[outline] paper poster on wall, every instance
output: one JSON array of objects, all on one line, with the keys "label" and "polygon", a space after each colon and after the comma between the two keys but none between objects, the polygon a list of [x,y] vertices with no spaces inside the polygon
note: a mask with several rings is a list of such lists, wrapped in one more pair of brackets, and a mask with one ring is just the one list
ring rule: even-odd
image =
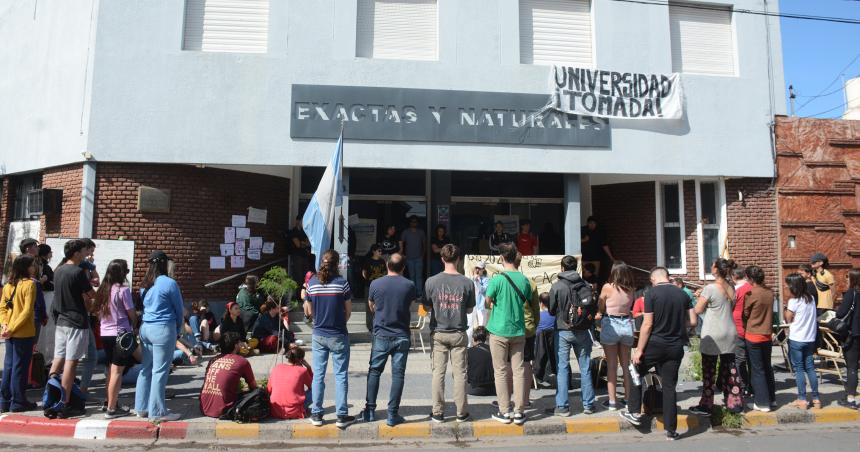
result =
[{"label": "paper poster on wall", "polygon": [[245,256],[231,256],[231,268],[235,269],[240,268],[244,268],[245,266]]},{"label": "paper poster on wall", "polygon": [[222,243],[234,243],[236,238],[236,229],[233,227],[225,227],[224,234],[224,242]]},{"label": "paper poster on wall", "polygon": [[239,240],[250,239],[250,228],[247,228],[241,227],[236,229],[236,239]]},{"label": "paper poster on wall", "polygon": [[494,223],[501,221],[503,225],[504,230],[506,233],[516,235],[519,231],[519,215],[494,215]]},{"label": "paper poster on wall", "polygon": [[263,243],[262,252],[264,254],[273,254],[274,252],[274,246],[275,246],[274,242],[265,242]]},{"label": "paper poster on wall", "polygon": [[247,252],[247,256],[249,260],[261,260],[261,249],[248,249]]},{"label": "paper poster on wall", "polygon": [[258,250],[263,248],[263,241],[262,237],[250,237],[248,249],[256,249]]},{"label": "paper poster on wall", "polygon": [[235,245],[235,255],[237,255],[244,256],[246,251],[246,245],[244,240],[237,240],[234,245]]},{"label": "paper poster on wall", "polygon": [[354,220],[352,216],[350,218],[350,227],[355,238],[356,244],[356,255],[364,255],[368,253],[371,246],[376,243],[377,233],[377,220],[373,219],[355,218]]},{"label": "paper poster on wall", "polygon": [[267,209],[260,209],[249,207],[248,210],[247,223],[253,223],[266,224],[267,220]]},{"label": "paper poster on wall", "polygon": [[220,252],[221,256],[232,256],[234,253],[234,244],[232,243],[227,243],[225,244],[221,244],[220,247]]},{"label": "paper poster on wall", "polygon": [[210,256],[210,269],[226,269],[226,258],[223,256]]},{"label": "paper poster on wall", "polygon": [[246,216],[242,215],[233,215],[232,218],[231,226],[239,228],[242,228],[246,226]]}]

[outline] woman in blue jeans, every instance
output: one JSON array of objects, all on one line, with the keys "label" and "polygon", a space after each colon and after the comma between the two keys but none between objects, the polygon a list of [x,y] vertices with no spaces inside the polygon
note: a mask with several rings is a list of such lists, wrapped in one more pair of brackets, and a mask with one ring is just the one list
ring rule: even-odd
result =
[{"label": "woman in blue jeans", "polygon": [[821,403],[819,397],[817,376],[813,356],[816,350],[817,320],[816,304],[813,297],[809,292],[804,277],[798,273],[791,273],[785,279],[792,298],[782,304],[785,320],[790,323],[789,332],[789,355],[795,373],[798,397],[794,404],[797,407],[804,410],[808,408],[808,402],[806,396],[806,378],[808,377],[811,389],[812,402],[813,408],[821,409]]},{"label": "woman in blue jeans", "polygon": [[136,416],[156,421],[176,421],[182,416],[177,413],[172,413],[167,410],[165,404],[166,385],[178,333],[183,325],[183,302],[179,287],[175,280],[168,276],[169,257],[163,252],[156,250],[149,257],[149,267],[142,284],[141,295],[143,302],[143,323],[140,329],[140,339],[143,355],[140,374],[137,381],[135,399]]}]

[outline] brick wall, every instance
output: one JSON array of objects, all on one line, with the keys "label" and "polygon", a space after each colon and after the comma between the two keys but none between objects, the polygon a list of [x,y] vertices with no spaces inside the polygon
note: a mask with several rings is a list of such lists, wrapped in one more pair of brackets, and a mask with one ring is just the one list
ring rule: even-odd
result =
[{"label": "brick wall", "polygon": [[[61,215],[44,216],[40,217],[42,241],[47,237],[78,237],[79,231],[83,170],[83,169],[81,164],[45,169],[42,174],[42,189],[63,189]],[[62,250],[53,250],[57,253],[62,254]]]},{"label": "brick wall", "polygon": [[[647,270],[654,266],[656,261],[655,187],[653,182],[592,186],[592,212],[606,232],[608,241],[615,257],[630,264]],[[637,272],[637,276],[644,282],[647,278]]]},{"label": "brick wall", "polygon": [[14,198],[13,185],[9,176],[2,179],[2,193],[0,193],[0,255],[5,257],[9,231],[9,224],[11,220]]},{"label": "brick wall", "polygon": [[[731,258],[743,265],[759,265],[766,273],[766,284],[776,291],[782,283],[778,283],[778,255],[777,222],[775,192],[771,185],[771,179],[763,178],[744,178],[742,179],[728,179],[725,184],[727,208],[728,248]],[[743,201],[739,200],[738,191],[743,192]]]},{"label": "brick wall", "polygon": [[[267,225],[250,224],[252,236],[261,236],[266,241],[275,241],[275,255],[263,255],[263,261],[246,261],[246,269],[286,256],[283,234],[289,227],[289,180],[276,177],[210,168],[199,168],[182,165],[151,165],[100,163],[97,168],[96,205],[94,223],[94,237],[100,239],[123,239],[135,241],[134,286],[139,285],[147,268],[146,258],[152,250],[163,249],[176,262],[176,278],[180,283],[184,298],[189,301],[196,298],[234,298],[239,279],[207,289],[202,286],[207,283],[237,273],[242,270],[231,270],[228,257],[227,270],[209,270],[209,257],[219,255],[219,244],[223,242],[224,227],[231,225],[231,215],[246,215],[249,206],[268,210]],[[171,190],[170,213],[142,213],[137,210],[138,189],[141,185]]]}]

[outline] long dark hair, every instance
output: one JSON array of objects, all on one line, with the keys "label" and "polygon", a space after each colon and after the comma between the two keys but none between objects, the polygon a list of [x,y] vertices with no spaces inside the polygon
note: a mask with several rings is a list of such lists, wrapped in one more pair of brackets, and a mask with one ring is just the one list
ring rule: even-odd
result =
[{"label": "long dark hair", "polygon": [[613,285],[621,289],[625,292],[631,293],[635,291],[636,284],[632,269],[623,261],[617,260],[612,265],[608,282]]},{"label": "long dark hair", "polygon": [[850,270],[848,274],[849,282],[849,288],[853,289],[856,292],[860,292],[860,268],[855,268]]},{"label": "long dark hair", "polygon": [[158,276],[168,275],[168,260],[162,259],[151,259],[149,262],[149,266],[140,287],[147,290],[153,286]]},{"label": "long dark hair", "polygon": [[793,297],[803,300],[805,303],[809,303],[813,301],[813,297],[809,292],[805,278],[799,272],[793,272],[785,277],[785,282],[788,287],[789,291]]},{"label": "long dark hair", "polygon": [[102,319],[108,319],[112,316],[110,307],[112,287],[116,284],[123,285],[127,282],[128,266],[127,261],[120,259],[114,259],[109,263],[102,281],[97,290],[95,299],[98,311]]},{"label": "long dark hair", "polygon": [[340,257],[338,252],[332,249],[331,249],[324,252],[320,263],[320,267],[317,276],[322,284],[327,284],[332,281],[335,277],[339,275],[339,268],[338,268]]},{"label": "long dark hair", "polygon": [[35,259],[32,255],[24,254],[17,257],[14,261],[8,282],[14,286],[18,284],[21,281],[26,280],[31,278],[29,268],[34,265]]},{"label": "long dark hair", "polygon": [[733,270],[737,268],[737,264],[731,259],[718,258],[714,261],[713,265],[716,269],[717,275],[726,281],[730,281],[730,276]]}]

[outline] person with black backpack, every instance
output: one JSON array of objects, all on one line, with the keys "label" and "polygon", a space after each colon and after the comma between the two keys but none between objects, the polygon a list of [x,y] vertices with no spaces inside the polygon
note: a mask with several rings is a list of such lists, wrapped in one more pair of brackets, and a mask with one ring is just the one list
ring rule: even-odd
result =
[{"label": "person with black backpack", "polygon": [[[237,333],[230,331],[221,335],[219,342],[221,354],[213,359],[207,367],[203,385],[200,395],[200,412],[205,416],[216,418],[223,418],[246,394],[240,394],[240,379],[244,379],[250,392],[257,389],[256,381],[249,361],[238,354],[242,338]],[[229,420],[233,420],[234,416],[229,416]]]},{"label": "person with black backpack", "polygon": [[571,415],[569,398],[570,350],[573,349],[580,369],[581,393],[584,414],[593,414],[595,398],[591,375],[591,355],[593,340],[591,331],[598,306],[594,299],[592,287],[577,272],[577,258],[567,255],[561,259],[561,272],[550,290],[549,309],[550,314],[556,316],[555,344],[558,362],[557,383],[555,408],[547,410],[549,414],[566,417]]}]

